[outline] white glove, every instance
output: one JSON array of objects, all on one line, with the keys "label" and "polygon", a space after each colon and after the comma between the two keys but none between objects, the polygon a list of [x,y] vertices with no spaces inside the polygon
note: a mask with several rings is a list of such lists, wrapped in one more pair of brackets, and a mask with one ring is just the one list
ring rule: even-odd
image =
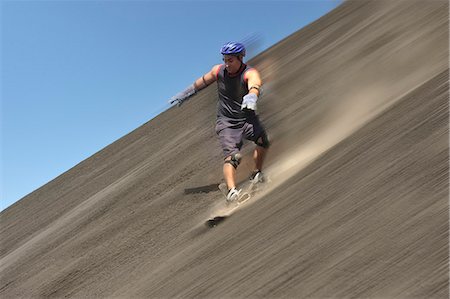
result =
[{"label": "white glove", "polygon": [[249,93],[243,97],[243,101],[241,107],[242,111],[244,109],[256,110],[256,103],[258,99],[258,97],[257,95],[253,93]]},{"label": "white glove", "polygon": [[169,102],[171,105],[175,103],[179,106],[190,97],[196,93],[196,91],[194,87],[194,85],[191,85],[183,91],[178,93],[169,100]]}]

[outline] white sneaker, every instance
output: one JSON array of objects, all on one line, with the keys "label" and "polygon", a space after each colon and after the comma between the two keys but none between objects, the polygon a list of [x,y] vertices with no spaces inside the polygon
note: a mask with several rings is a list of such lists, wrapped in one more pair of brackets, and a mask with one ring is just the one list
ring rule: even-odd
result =
[{"label": "white sneaker", "polygon": [[242,191],[235,188],[232,188],[228,193],[226,198],[227,202],[232,202],[237,201],[238,197],[241,192]]},{"label": "white sneaker", "polygon": [[261,183],[265,182],[265,178],[264,174],[260,171],[254,171],[251,175],[249,179],[252,184]]}]

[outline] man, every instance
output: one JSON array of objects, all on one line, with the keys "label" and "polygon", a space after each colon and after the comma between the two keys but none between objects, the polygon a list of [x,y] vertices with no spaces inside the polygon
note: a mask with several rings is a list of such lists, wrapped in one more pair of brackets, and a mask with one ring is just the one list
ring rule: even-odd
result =
[{"label": "man", "polygon": [[243,61],[245,54],[245,48],[243,44],[235,42],[229,42],[221,48],[224,64],[216,65],[210,71],[199,78],[188,88],[171,98],[170,103],[175,103],[179,106],[197,92],[216,81],[218,86],[218,96],[216,130],[224,155],[224,162],[223,171],[225,180],[228,187],[227,201],[233,201],[237,199],[241,190],[236,188],[236,170],[241,160],[240,150],[243,144],[243,138],[253,141],[256,145],[253,155],[255,167],[249,179],[255,183],[264,182],[262,170],[264,159],[269,145],[269,141],[265,130],[256,114],[257,101],[261,91],[262,81],[257,70],[246,65]]}]

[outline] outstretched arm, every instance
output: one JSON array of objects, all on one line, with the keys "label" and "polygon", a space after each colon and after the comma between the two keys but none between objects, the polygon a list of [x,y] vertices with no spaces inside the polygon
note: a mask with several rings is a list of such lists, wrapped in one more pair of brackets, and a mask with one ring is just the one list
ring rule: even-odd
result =
[{"label": "outstretched arm", "polygon": [[177,94],[169,100],[170,104],[174,104],[175,102],[180,107],[182,103],[187,100],[198,91],[205,88],[217,80],[216,76],[217,72],[220,67],[220,65],[216,65],[208,72],[201,77],[199,78],[191,85],[183,91]]},{"label": "outstretched arm", "polygon": [[212,69],[201,77],[196,80],[193,85],[196,91],[198,91],[205,88],[217,80],[217,79],[216,75],[221,65],[215,65]]}]

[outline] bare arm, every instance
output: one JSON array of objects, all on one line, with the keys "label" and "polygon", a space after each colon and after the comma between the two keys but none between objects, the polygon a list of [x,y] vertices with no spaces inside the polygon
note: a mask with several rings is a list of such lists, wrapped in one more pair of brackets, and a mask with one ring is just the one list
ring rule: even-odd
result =
[{"label": "bare arm", "polygon": [[194,85],[195,90],[198,91],[205,88],[217,80],[216,74],[221,65],[215,65],[212,69],[201,77],[196,80],[193,85]]},{"label": "bare arm", "polygon": [[249,90],[249,94],[252,93],[256,94],[258,96],[260,95],[261,91],[260,89],[262,85],[262,80],[261,80],[259,72],[255,69],[251,69],[249,70],[248,70],[246,74],[245,74],[247,78],[247,85]]},{"label": "bare arm", "polygon": [[175,103],[179,106],[193,95],[199,90],[203,89],[217,80],[217,74],[219,69],[222,65],[216,65],[210,71],[199,78],[192,84],[187,87],[186,89],[172,97],[169,101],[171,105]]},{"label": "bare arm", "polygon": [[262,83],[259,73],[256,69],[250,69],[244,74],[244,78],[247,82],[248,92],[243,98],[242,104],[241,107],[242,110],[251,110],[256,111],[256,109],[258,97],[261,93],[261,90],[260,90]]}]

